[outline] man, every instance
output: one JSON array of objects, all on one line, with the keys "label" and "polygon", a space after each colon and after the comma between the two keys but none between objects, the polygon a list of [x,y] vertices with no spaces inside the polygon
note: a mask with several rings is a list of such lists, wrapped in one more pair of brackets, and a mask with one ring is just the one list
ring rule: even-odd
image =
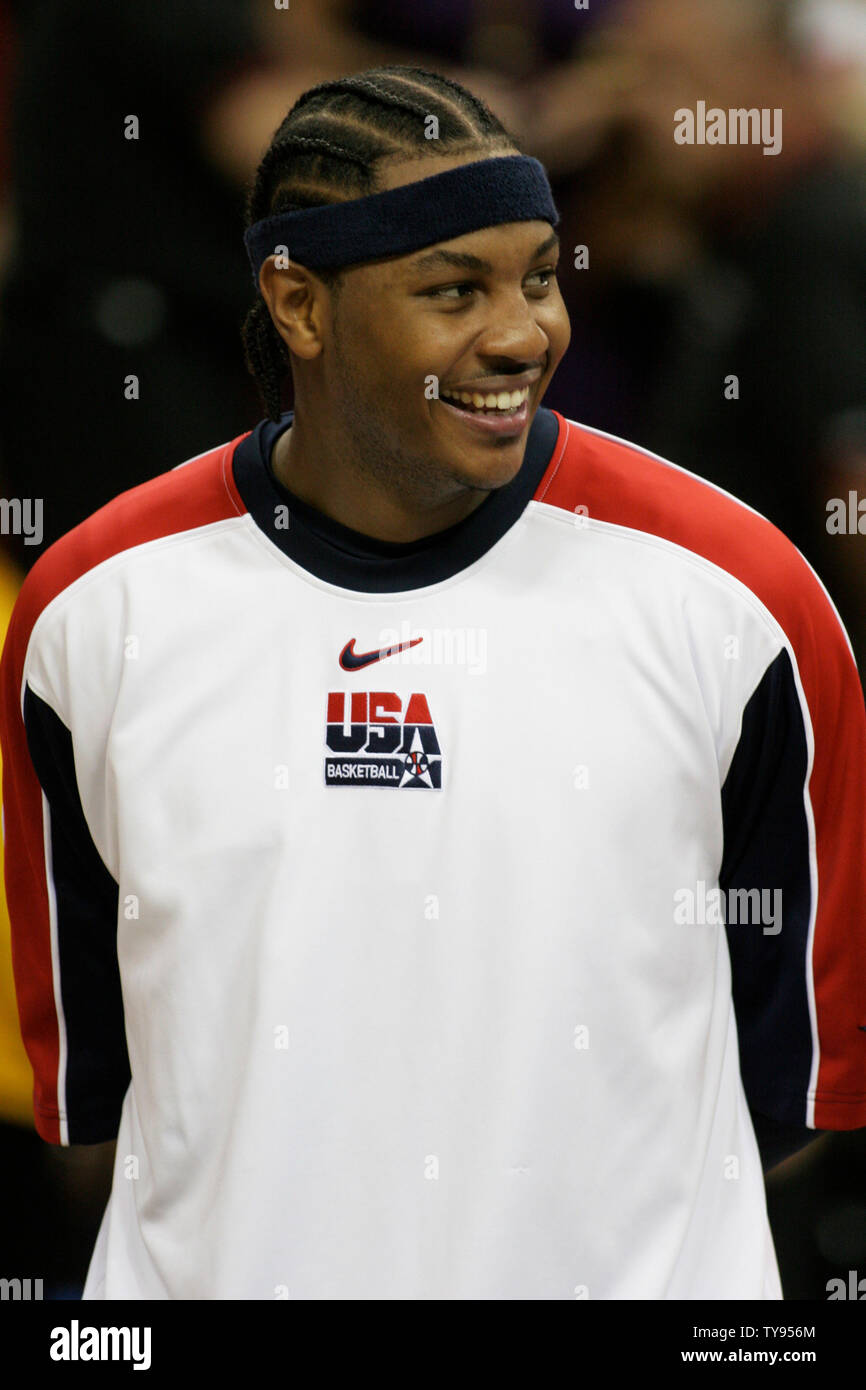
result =
[{"label": "man", "polygon": [[[849,644],[822,586],[793,547],[762,518],[691,474],[540,407],[570,332],[555,278],[557,215],[543,171],[467,91],[421,69],[388,67],[310,89],[276,132],[251,191],[246,245],[261,296],[244,331],[269,414],[256,428],[115,500],[40,559],[21,592],[1,669],[7,881],[23,1032],[36,1076],[36,1126],[51,1143],[118,1141],[113,1186],[85,1287],[85,1298],[780,1298],[751,1107],[777,1144],[866,1123],[866,1010],[863,959],[866,715]],[[296,410],[280,412],[281,371],[291,364]]]}]

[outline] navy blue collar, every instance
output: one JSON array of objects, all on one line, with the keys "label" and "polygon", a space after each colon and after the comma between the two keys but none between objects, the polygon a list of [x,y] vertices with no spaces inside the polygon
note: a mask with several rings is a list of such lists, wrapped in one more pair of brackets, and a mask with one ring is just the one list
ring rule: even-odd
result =
[{"label": "navy blue collar", "polygon": [[292,424],[293,411],[285,412],[278,423],[265,418],[235,447],[233,471],[237,489],[255,523],[281,551],[304,569],[328,583],[360,592],[397,592],[425,587],[448,579],[478,560],[510,529],[532,499],[550,463],[559,433],[558,419],[552,411],[539,406],[529,431],[523,463],[513,481],[491,493],[473,513],[454,525],[421,540],[407,543],[388,543],[345,527],[294,496],[275,479],[270,466],[271,451],[278,437]]}]

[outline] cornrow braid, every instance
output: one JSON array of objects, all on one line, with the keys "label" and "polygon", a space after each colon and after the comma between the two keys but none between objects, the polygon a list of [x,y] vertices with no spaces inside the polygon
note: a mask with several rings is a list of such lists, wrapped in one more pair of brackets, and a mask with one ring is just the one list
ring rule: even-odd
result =
[{"label": "cornrow braid", "polygon": [[[424,158],[436,154],[521,152],[519,143],[484,103],[457,82],[423,67],[394,64],[318,84],[301,94],[276,131],[247,193],[245,212],[246,226],[279,212],[340,202],[379,191],[376,168],[383,161]],[[291,366],[290,354],[259,291],[241,329],[246,365],[256,382],[268,417],[276,422],[280,418],[284,388]],[[319,269],[315,273],[336,297],[343,283],[340,269]],[[438,137],[434,142],[425,137],[426,123],[432,114],[438,121]]]}]

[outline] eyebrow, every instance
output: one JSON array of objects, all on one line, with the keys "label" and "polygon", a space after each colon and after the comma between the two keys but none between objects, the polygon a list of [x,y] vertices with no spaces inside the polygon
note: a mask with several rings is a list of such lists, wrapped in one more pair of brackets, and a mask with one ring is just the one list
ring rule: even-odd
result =
[{"label": "eyebrow", "polygon": [[[454,252],[440,249],[429,252],[413,260],[408,267],[411,272],[427,271],[437,268],[451,267],[490,274],[494,271],[490,262],[469,253]],[[542,242],[528,259],[533,261],[560,243],[560,236],[555,231]]]}]

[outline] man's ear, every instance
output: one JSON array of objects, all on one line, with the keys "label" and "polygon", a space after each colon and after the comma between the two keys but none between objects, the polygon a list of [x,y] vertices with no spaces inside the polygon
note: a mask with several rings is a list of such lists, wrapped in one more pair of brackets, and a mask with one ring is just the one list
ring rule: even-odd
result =
[{"label": "man's ear", "polygon": [[281,257],[279,267],[276,255],[271,255],[263,262],[259,275],[259,287],[276,328],[292,354],[309,361],[319,355],[323,347],[323,326],[326,320],[325,287],[310,271]]}]

